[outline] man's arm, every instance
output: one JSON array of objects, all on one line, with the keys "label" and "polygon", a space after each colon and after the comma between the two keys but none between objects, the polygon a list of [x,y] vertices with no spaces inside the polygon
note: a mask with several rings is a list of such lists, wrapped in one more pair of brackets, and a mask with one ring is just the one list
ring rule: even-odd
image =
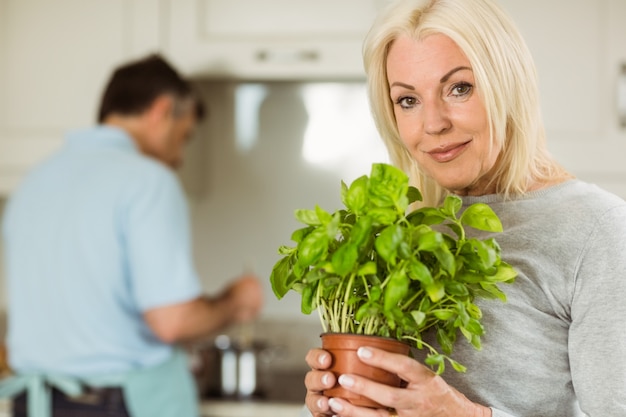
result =
[{"label": "man's arm", "polygon": [[252,276],[244,276],[231,284],[221,293],[214,297],[201,297],[188,301],[151,309],[144,312],[144,318],[147,324],[161,341],[171,344],[175,343],[186,342],[205,337],[229,325],[252,320],[259,314],[263,303],[261,284],[257,278]]}]

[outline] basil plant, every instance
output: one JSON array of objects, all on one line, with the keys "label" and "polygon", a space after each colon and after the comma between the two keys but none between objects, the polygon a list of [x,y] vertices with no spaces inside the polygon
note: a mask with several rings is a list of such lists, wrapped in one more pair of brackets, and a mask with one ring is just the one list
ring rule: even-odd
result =
[{"label": "basil plant", "polygon": [[[465,367],[450,357],[459,334],[477,349],[481,349],[481,337],[484,332],[481,310],[474,302],[477,297],[495,298],[505,301],[507,296],[498,288],[498,283],[510,283],[517,277],[514,269],[501,259],[499,246],[493,238],[482,240],[466,237],[466,226],[493,233],[503,231],[500,220],[488,205],[480,203],[471,205],[461,212],[462,200],[454,195],[447,196],[441,207],[423,207],[407,213],[410,204],[422,199],[420,191],[409,184],[406,174],[394,166],[377,162],[372,165],[371,174],[357,179],[349,186],[342,182],[341,196],[345,208],[330,213],[321,208],[296,210],[295,217],[306,226],[295,231],[291,237],[296,246],[281,246],[278,251],[281,257],[273,268],[270,279],[275,296],[280,300],[290,289],[301,294],[301,310],[306,315],[318,310],[324,332],[349,333],[395,338],[420,349],[428,348],[426,363],[441,374],[447,361],[459,372],[465,371]],[[435,332],[439,348],[427,344],[422,337],[427,331]]]}]

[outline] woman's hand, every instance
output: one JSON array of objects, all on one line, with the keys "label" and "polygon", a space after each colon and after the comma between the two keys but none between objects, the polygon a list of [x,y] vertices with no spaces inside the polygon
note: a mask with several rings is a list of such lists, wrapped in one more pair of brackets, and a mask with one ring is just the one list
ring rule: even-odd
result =
[{"label": "woman's hand", "polygon": [[322,395],[322,391],[333,387],[336,383],[336,379],[333,373],[326,370],[331,366],[332,360],[329,352],[321,349],[311,349],[306,356],[306,362],[312,370],[307,373],[305,379],[305,384],[307,391],[305,402],[308,408],[314,417],[324,416],[333,414],[329,407],[328,398]]},{"label": "woman's hand", "polygon": [[363,347],[358,350],[359,358],[366,363],[399,375],[407,383],[405,388],[398,388],[380,384],[356,375],[347,374],[339,376],[339,384],[349,390],[364,396],[395,410],[395,414],[384,409],[372,409],[355,406],[339,398],[328,399],[322,396],[320,390],[334,386],[335,379],[332,373],[321,371],[330,365],[330,354],[321,350],[311,350],[307,356],[307,363],[314,369],[307,374],[305,382],[307,389],[306,405],[314,416],[334,414],[344,417],[386,417],[396,415],[403,417],[415,416],[424,417],[491,417],[491,409],[470,401],[427,367],[407,356],[386,352],[375,348]]}]

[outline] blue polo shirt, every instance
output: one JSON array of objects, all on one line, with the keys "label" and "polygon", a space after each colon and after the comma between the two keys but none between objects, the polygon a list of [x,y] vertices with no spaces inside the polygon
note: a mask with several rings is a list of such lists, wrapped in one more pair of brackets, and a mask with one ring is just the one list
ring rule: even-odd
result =
[{"label": "blue polo shirt", "polygon": [[171,356],[172,347],[159,341],[143,321],[141,313],[148,309],[189,300],[201,294],[201,288],[192,260],[189,224],[186,201],[179,183],[173,172],[162,164],[141,154],[129,136],[120,129],[100,126],[70,134],[62,149],[30,173],[8,203],[3,221],[9,302],[9,328],[7,340],[11,367],[19,372],[40,372],[59,373],[78,377],[140,369],[161,363]]}]

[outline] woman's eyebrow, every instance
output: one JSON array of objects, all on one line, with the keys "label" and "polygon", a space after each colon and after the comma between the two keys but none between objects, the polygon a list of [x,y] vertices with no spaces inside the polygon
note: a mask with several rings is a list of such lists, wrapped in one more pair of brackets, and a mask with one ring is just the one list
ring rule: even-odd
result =
[{"label": "woman's eyebrow", "polygon": [[[440,79],[440,83],[444,83],[447,82],[450,77],[455,73],[462,70],[467,70],[472,71],[472,68],[467,66],[459,66],[451,70],[447,73]],[[414,86],[409,85],[401,82],[393,82],[390,87],[398,86],[412,90],[415,90]]]},{"label": "woman's eyebrow", "polygon": [[451,70],[447,73],[440,79],[440,83],[444,83],[445,82],[455,73],[462,70],[467,70],[471,71],[473,70],[469,67],[465,66],[460,66]]},{"label": "woman's eyebrow", "polygon": [[412,90],[416,89],[412,86],[401,82],[393,82],[390,87],[399,86],[408,89]]}]

